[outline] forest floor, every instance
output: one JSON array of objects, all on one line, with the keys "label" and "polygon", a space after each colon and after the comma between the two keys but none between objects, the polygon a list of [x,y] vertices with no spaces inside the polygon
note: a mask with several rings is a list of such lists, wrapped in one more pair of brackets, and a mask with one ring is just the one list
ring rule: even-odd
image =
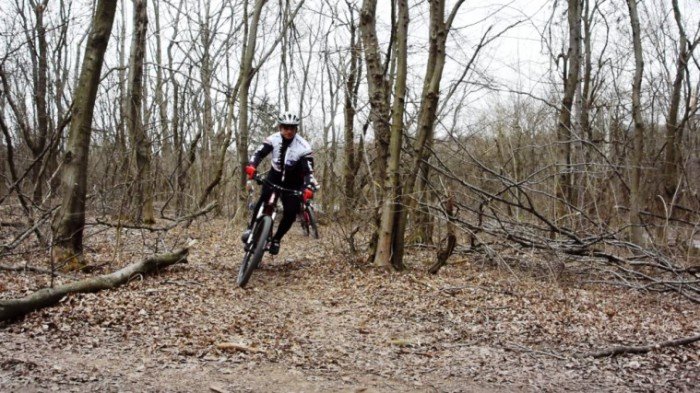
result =
[{"label": "forest floor", "polygon": [[[391,274],[365,265],[361,260],[337,253],[339,229],[322,225],[320,240],[305,238],[297,225],[287,235],[277,258],[267,257],[244,291],[235,285],[241,255],[240,228],[221,219],[193,224],[186,232],[155,241],[154,235],[129,230],[118,239],[109,231],[93,229],[87,244],[91,265],[101,265],[101,274],[148,256],[143,250],[196,238],[187,263],[176,265],[153,276],[139,277],[115,290],[69,296],[57,304],[0,327],[0,391],[267,392],[401,392],[680,391],[696,391],[700,385],[700,343],[660,349],[644,354],[597,358],[580,355],[617,345],[645,345],[700,333],[700,307],[670,294],[653,294],[588,284],[559,275],[499,268],[470,255],[455,255],[437,276],[426,273],[435,253],[412,249],[407,257],[409,271]],[[48,276],[29,272],[0,272],[0,298],[16,298],[48,285]],[[19,254],[1,262],[41,266],[44,255]],[[58,280],[69,281],[77,277],[61,276]],[[115,254],[117,240],[123,244]]]}]

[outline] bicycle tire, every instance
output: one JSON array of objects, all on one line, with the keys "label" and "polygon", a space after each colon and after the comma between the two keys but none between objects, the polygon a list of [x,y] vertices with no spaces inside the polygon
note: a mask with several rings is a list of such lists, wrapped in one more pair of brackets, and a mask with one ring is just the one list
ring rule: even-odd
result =
[{"label": "bicycle tire", "polygon": [[309,221],[309,231],[311,235],[314,239],[319,239],[319,234],[314,210],[312,206],[309,206],[307,210]]},{"label": "bicycle tire", "polygon": [[300,225],[305,236],[309,236],[310,232],[309,230],[308,217],[306,210],[304,209],[305,210],[300,213],[299,221]]},{"label": "bicycle tire", "polygon": [[253,231],[253,248],[246,253],[240,267],[237,283],[242,289],[247,284],[253,272],[257,267],[263,256],[272,225],[272,219],[268,216],[262,216],[255,224]]}]

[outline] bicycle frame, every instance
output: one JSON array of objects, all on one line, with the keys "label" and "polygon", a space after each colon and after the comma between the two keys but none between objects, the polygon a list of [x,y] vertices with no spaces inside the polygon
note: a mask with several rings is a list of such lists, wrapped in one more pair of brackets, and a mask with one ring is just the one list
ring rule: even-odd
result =
[{"label": "bicycle frame", "polygon": [[[277,203],[279,199],[279,192],[286,192],[298,196],[302,196],[302,191],[285,188],[269,181],[256,173],[254,180],[260,185],[266,184],[273,189],[269,198],[261,205],[256,214],[255,221],[258,221],[261,217],[266,215],[271,217],[273,224],[277,214]],[[252,239],[253,235],[252,232],[246,244],[248,246]]]},{"label": "bicycle frame", "polygon": [[272,188],[271,196],[262,203],[258,211],[249,235],[245,242],[245,254],[239,270],[238,283],[239,287],[244,287],[262,259],[265,252],[269,250],[269,242],[273,229],[274,220],[277,213],[277,202],[281,192],[288,192],[299,197],[302,193],[297,190],[286,189],[265,179],[258,175],[253,178],[259,185],[266,184]]}]

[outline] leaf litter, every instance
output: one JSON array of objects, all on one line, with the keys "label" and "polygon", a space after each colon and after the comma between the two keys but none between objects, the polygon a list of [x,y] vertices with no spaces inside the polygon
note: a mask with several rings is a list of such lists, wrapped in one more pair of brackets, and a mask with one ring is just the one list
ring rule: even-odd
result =
[{"label": "leaf litter", "polygon": [[[483,392],[520,391],[691,391],[700,385],[700,344],[660,349],[649,353],[595,359],[579,355],[616,345],[642,345],[700,333],[699,307],[670,294],[651,294],[599,286],[587,286],[520,275],[494,268],[473,256],[457,256],[459,263],[448,264],[436,277],[425,272],[434,257],[426,251],[409,250],[409,272],[387,272],[357,263],[358,258],[334,252],[334,227],[324,226],[321,240],[305,238],[295,226],[283,241],[279,257],[267,256],[245,290],[236,287],[236,274],[242,254],[237,227],[223,220],[209,220],[163,240],[134,230],[122,233],[122,247],[116,252],[108,232],[90,237],[91,263],[109,272],[189,237],[200,241],[190,252],[187,265],[178,265],[153,276],[134,278],[129,284],[116,289],[64,298],[58,305],[32,313],[20,321],[0,327],[0,390],[79,391],[408,391]],[[0,272],[0,298],[20,297],[49,284],[48,276],[30,272]],[[32,262],[44,268],[48,262],[38,253]],[[56,277],[56,283],[77,279],[81,275]]]}]

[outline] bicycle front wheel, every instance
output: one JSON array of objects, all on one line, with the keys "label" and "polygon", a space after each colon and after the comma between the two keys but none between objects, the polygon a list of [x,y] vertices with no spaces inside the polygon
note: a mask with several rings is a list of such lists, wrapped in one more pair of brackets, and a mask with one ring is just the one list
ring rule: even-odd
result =
[{"label": "bicycle front wheel", "polygon": [[252,273],[257,267],[263,256],[270,233],[272,225],[272,219],[268,216],[262,216],[255,224],[253,230],[253,239],[251,243],[251,248],[246,253],[239,269],[238,282],[239,287],[243,288],[248,282]]},{"label": "bicycle front wheel", "polygon": [[310,232],[309,231],[309,225],[308,214],[305,208],[301,214],[300,212],[300,217],[299,221],[303,232],[305,236],[309,236]]},{"label": "bicycle front wheel", "polygon": [[316,218],[315,216],[315,212],[312,206],[309,206],[307,210],[308,217],[309,221],[309,231],[311,235],[312,235],[314,239],[319,239],[319,235]]}]

